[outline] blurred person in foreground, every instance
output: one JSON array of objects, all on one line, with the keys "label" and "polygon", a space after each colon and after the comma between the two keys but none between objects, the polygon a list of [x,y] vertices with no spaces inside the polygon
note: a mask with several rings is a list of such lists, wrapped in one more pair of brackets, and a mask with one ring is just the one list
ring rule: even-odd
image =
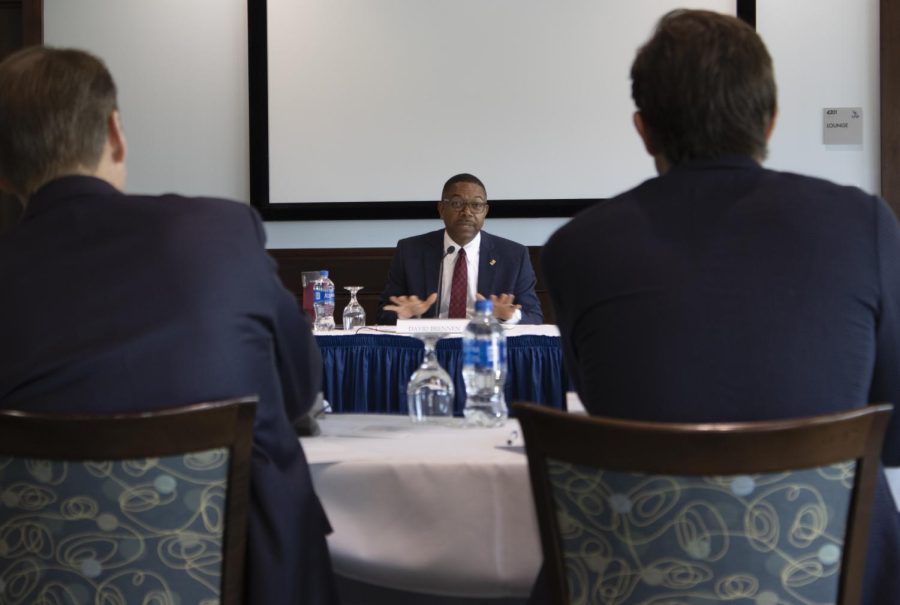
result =
[{"label": "blurred person in foreground", "polygon": [[[416,317],[465,318],[474,316],[475,299],[490,298],[494,303],[494,316],[502,323],[542,324],[543,316],[539,300],[535,292],[536,278],[526,247],[510,240],[486,233],[482,229],[489,210],[485,186],[475,175],[462,173],[450,178],[444,185],[437,210],[445,225],[444,229],[400,240],[390,266],[388,280],[381,297],[379,324],[394,324],[398,318],[407,319]],[[453,288],[454,282],[460,284],[460,288]]]},{"label": "blurred person in foreground", "polygon": [[[634,124],[660,175],[586,210],[555,232],[543,249],[542,263],[563,342],[566,365],[590,414],[651,421],[690,422],[751,421],[811,416],[878,402],[900,403],[900,235],[895,217],[882,199],[853,187],[840,186],[821,179],[769,170],[761,166],[776,117],[776,89],[771,58],[757,33],[740,19],[708,12],[680,10],[663,16],[650,40],[638,51],[631,70]],[[900,533],[897,510],[882,472],[876,488],[863,603],[871,605],[900,600]],[[900,413],[894,411],[882,457],[886,465],[900,466]]]},{"label": "blurred person in foreground", "polygon": [[0,238],[0,408],[53,413],[108,413],[157,409],[251,394],[259,395],[254,431],[245,587],[247,603],[298,605],[336,603],[334,583],[325,537],[330,527],[312,485],[309,470],[291,423],[312,406],[321,378],[321,359],[307,323],[292,296],[282,287],[264,247],[264,233],[256,212],[246,205],[219,199],[125,195],[126,147],[112,76],[100,60],[83,51],[30,47],[0,62],[0,187],[15,194],[26,205],[22,221]]}]

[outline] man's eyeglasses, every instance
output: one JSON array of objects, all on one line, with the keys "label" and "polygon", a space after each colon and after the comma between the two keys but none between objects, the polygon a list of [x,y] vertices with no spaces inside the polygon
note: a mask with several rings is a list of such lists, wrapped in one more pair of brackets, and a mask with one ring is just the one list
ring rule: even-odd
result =
[{"label": "man's eyeglasses", "polygon": [[488,206],[487,202],[471,200],[470,202],[460,198],[454,198],[449,200],[445,199],[441,202],[450,206],[454,211],[461,212],[466,206],[473,214],[478,215],[483,214],[486,210]]}]

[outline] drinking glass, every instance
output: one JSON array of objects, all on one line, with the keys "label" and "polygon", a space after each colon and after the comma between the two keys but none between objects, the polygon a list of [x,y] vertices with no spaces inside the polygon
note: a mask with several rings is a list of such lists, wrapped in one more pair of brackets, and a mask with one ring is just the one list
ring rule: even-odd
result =
[{"label": "drinking glass", "polygon": [[407,389],[407,402],[411,421],[415,423],[427,422],[432,423],[446,424],[450,423],[453,415],[454,389],[450,376],[438,363],[435,352],[436,342],[445,334],[437,333],[417,333],[416,337],[423,341],[424,347],[424,356],[422,364],[411,376]]},{"label": "drinking glass", "polygon": [[365,309],[357,302],[357,292],[364,288],[361,286],[346,286],[345,289],[349,291],[351,296],[350,303],[343,309],[343,326],[344,330],[349,330],[353,328],[365,326],[366,318]]}]

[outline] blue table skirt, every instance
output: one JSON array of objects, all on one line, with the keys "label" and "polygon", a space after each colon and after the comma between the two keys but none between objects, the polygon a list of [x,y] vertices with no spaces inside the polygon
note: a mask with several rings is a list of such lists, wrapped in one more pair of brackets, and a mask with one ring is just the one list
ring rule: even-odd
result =
[{"label": "blue table skirt", "polygon": [[[407,413],[406,389],[411,375],[423,360],[423,344],[417,339],[409,336],[360,334],[351,336],[316,336],[324,362],[324,394],[335,412],[354,413]],[[507,338],[508,368],[505,390],[507,405],[514,401],[529,401],[564,409],[568,382],[564,371],[559,337],[525,335]],[[453,379],[456,396],[454,414],[461,415],[466,400],[462,372],[461,338],[448,338],[438,342],[436,349],[437,360]]]}]

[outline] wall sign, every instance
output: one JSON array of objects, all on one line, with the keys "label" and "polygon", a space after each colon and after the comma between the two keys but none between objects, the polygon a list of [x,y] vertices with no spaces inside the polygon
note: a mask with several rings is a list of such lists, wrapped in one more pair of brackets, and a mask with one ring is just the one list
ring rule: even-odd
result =
[{"label": "wall sign", "polygon": [[828,145],[862,145],[862,108],[858,107],[851,108],[823,108],[823,144]]}]

